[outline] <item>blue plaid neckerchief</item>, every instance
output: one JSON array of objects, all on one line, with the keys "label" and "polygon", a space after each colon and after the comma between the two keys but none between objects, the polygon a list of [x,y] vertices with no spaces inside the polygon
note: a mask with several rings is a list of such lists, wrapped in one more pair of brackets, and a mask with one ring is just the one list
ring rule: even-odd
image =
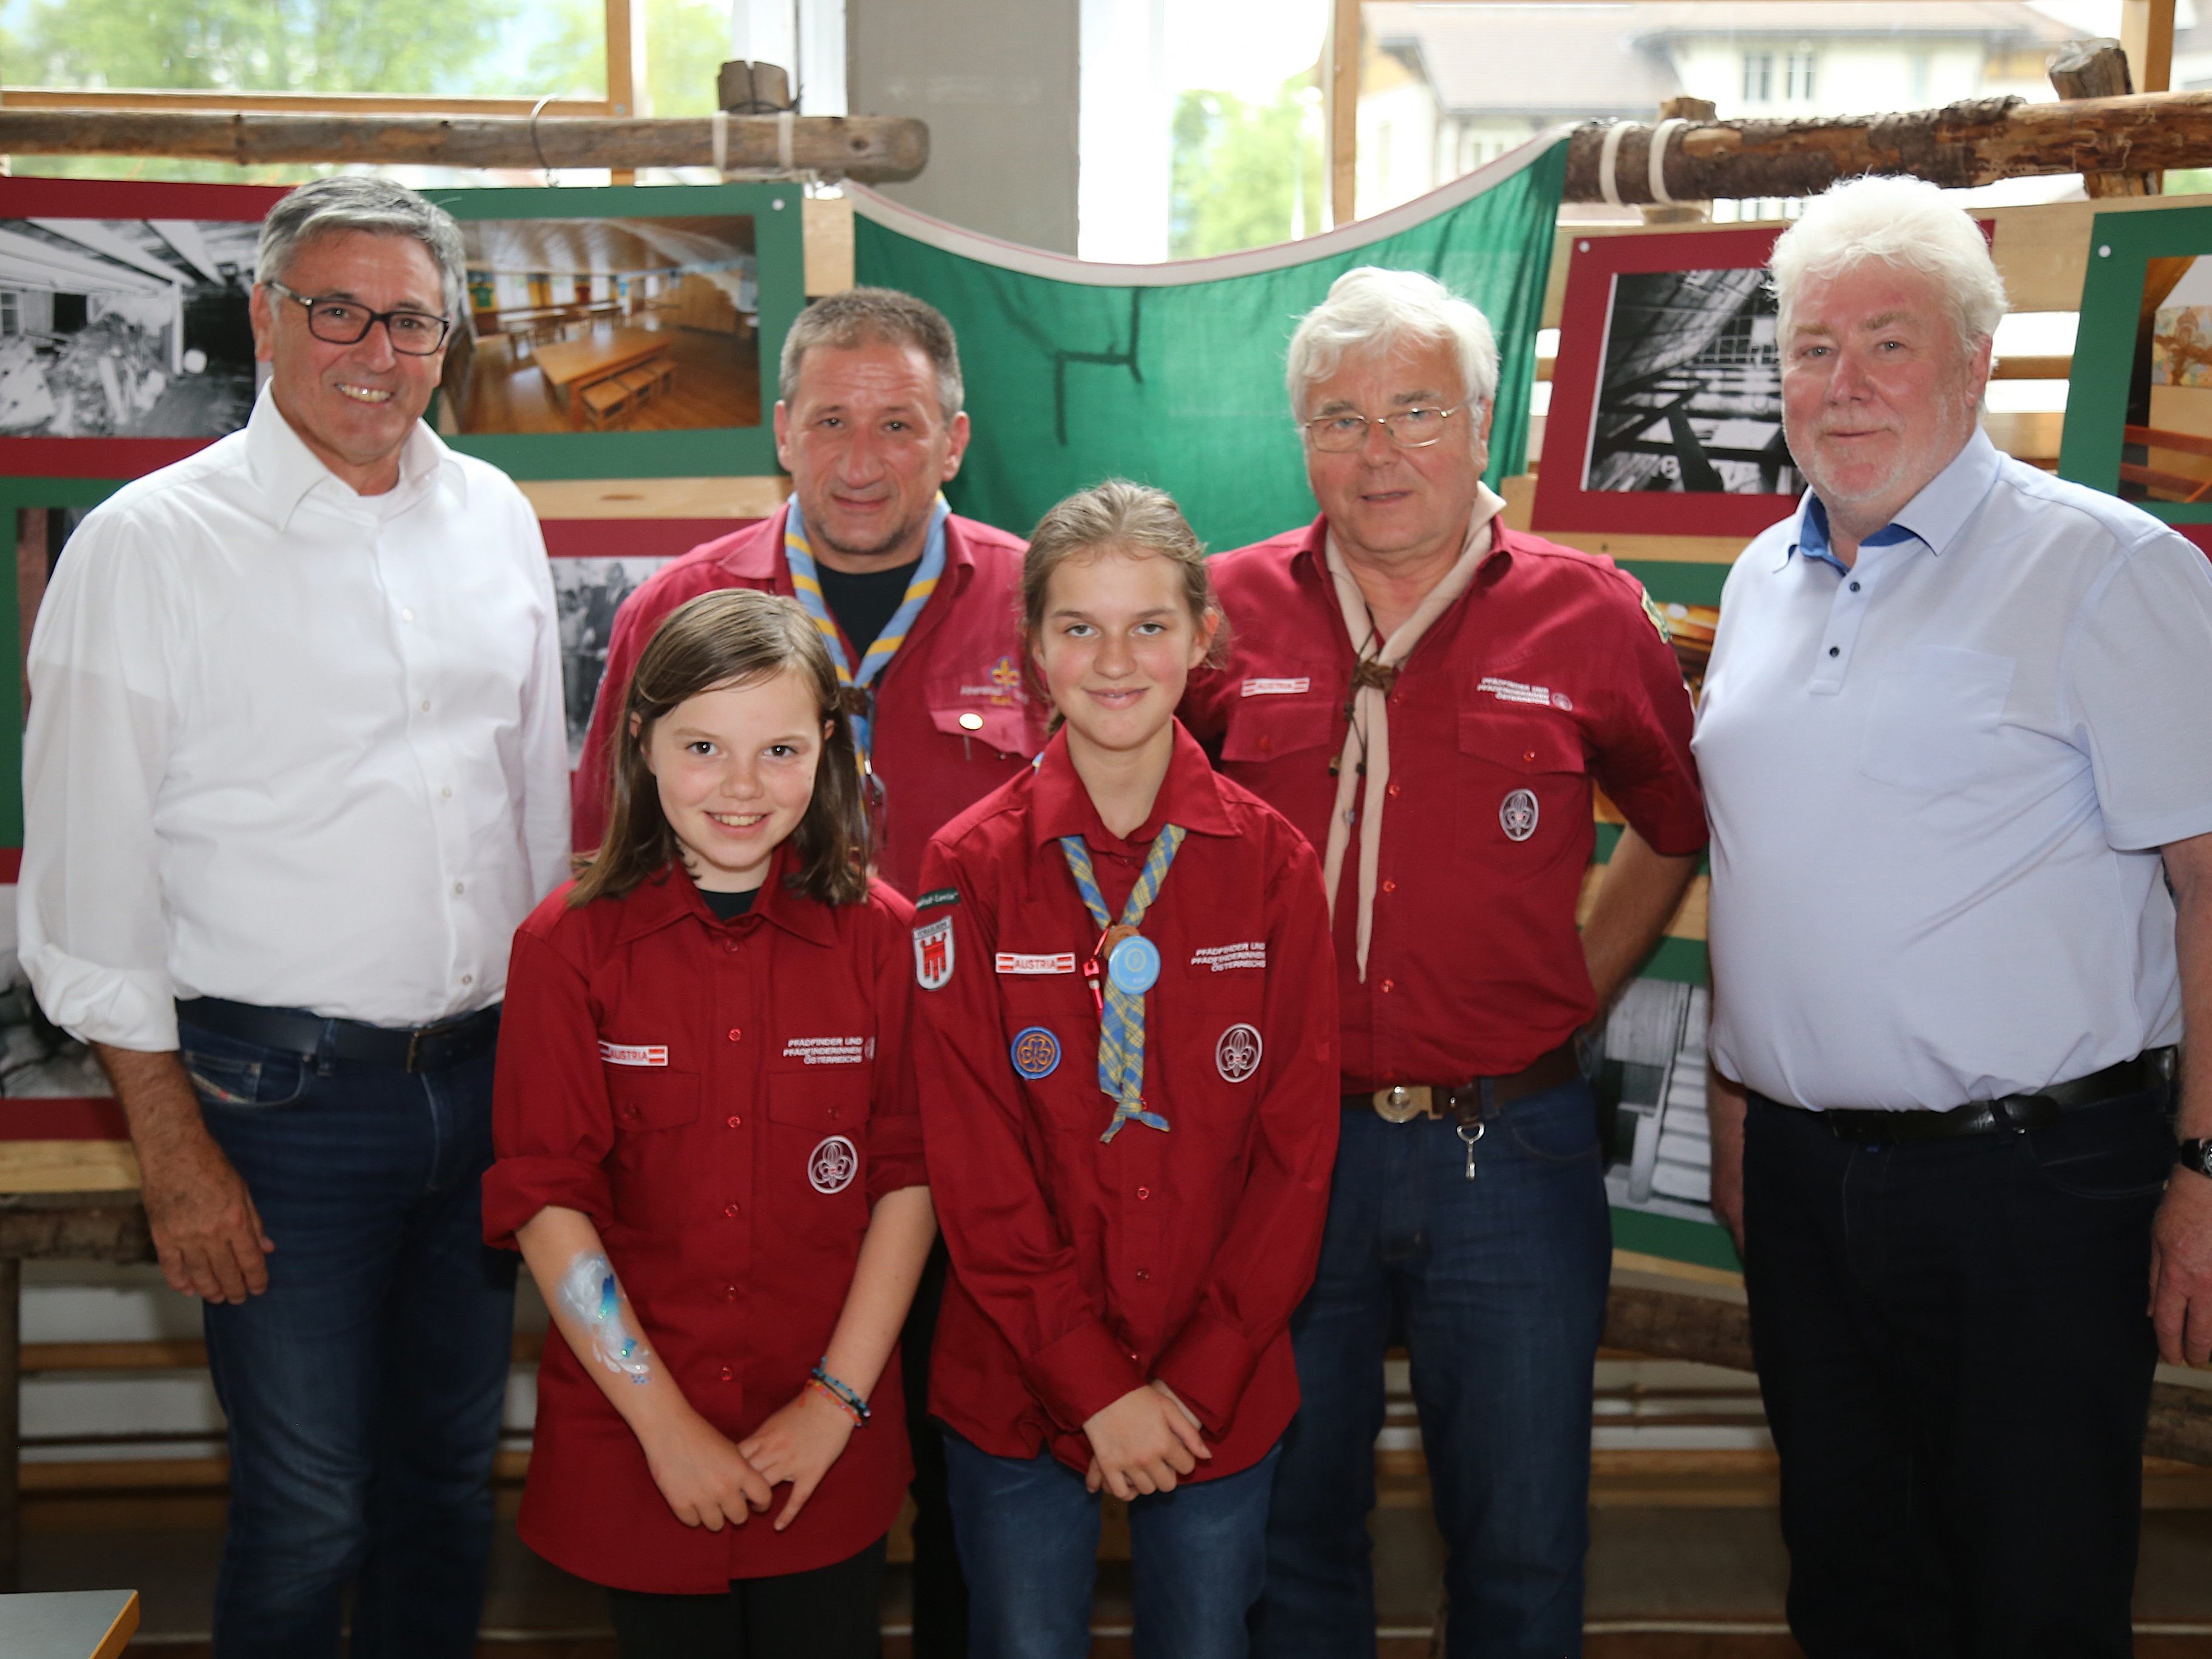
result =
[{"label": "blue plaid neckerchief", "polygon": [[[1145,1108],[1141,1098],[1144,1077],[1144,998],[1123,992],[1107,974],[1103,990],[1097,1079],[1103,1092],[1115,1101],[1115,1115],[1100,1139],[1109,1143],[1132,1118],[1164,1133],[1171,1127],[1162,1115]],[[1170,823],[1158,835],[1124,907],[1121,926],[1136,931],[1160,889],[1187,831]],[[1088,912],[1103,933],[1111,924],[1087,847],[1079,834],[1059,838],[1066,860]]]},{"label": "blue plaid neckerchief", "polygon": [[[789,502],[783,544],[794,592],[827,643],[841,685],[867,694],[902,642],[940,579],[946,562],[946,524],[951,511],[942,495],[936,500],[923,552],[899,607],[854,667],[845,637],[828,611],[797,499]],[[872,752],[872,696],[860,699],[868,712],[849,712],[858,752],[866,764]]]}]

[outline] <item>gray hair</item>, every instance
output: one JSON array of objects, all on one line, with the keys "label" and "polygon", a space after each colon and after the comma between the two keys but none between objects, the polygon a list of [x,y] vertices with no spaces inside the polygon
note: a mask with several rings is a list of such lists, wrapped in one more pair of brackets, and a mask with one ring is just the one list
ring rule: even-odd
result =
[{"label": "gray hair", "polygon": [[446,314],[460,333],[471,327],[465,276],[466,254],[461,234],[453,216],[410,188],[370,175],[342,174],[323,178],[299,186],[279,201],[263,221],[257,256],[256,283],[281,282],[307,241],[325,234],[356,232],[414,238],[424,246],[440,271]]},{"label": "gray hair", "polygon": [[[1429,345],[1449,343],[1456,353],[1465,398],[1473,404],[1487,407],[1496,395],[1499,356],[1492,325],[1480,309],[1429,276],[1419,272],[1366,266],[1348,270],[1334,282],[1324,301],[1301,318],[1289,345],[1285,377],[1294,417],[1304,418],[1305,397],[1314,385],[1334,374],[1348,351],[1388,352],[1407,341]],[[1468,430],[1479,431],[1479,422],[1469,421]]]},{"label": "gray hair", "polygon": [[954,331],[942,313],[925,301],[897,290],[874,287],[856,287],[829,295],[802,311],[784,337],[779,364],[779,397],[787,404],[796,398],[804,353],[819,344],[846,350],[866,343],[879,343],[921,350],[935,373],[942,416],[948,422],[963,410],[964,389]]},{"label": "gray hair", "polygon": [[1962,351],[1971,356],[1994,331],[2008,308],[2007,295],[1982,230],[1967,213],[1948,201],[1938,186],[1916,178],[1870,174],[1836,183],[1808,205],[1802,217],[1776,240],[1770,258],[1771,284],[1778,302],[1779,331],[1787,342],[1796,294],[1806,278],[1833,279],[1869,262],[1909,270],[1932,277],[1941,289]]}]

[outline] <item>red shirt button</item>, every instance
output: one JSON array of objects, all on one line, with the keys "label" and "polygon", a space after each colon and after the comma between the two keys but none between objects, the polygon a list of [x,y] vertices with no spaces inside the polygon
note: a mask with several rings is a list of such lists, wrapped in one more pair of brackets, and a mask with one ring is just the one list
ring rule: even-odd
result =
[{"label": "red shirt button", "polygon": [[742,1038],[743,1034],[741,1028],[731,1028],[727,1034],[728,1040],[733,1042],[739,1042]]},{"label": "red shirt button", "polygon": [[738,1293],[738,1286],[733,1284],[729,1284],[725,1286],[724,1295],[726,1301],[733,1301],[737,1299]]},{"label": "red shirt button", "polygon": [[732,1368],[728,1366],[725,1366],[720,1369],[720,1379],[726,1382],[732,1381],[734,1377],[734,1371]]},{"label": "red shirt button", "polygon": [[1396,884],[1394,880],[1387,878],[1381,883],[1381,890],[1387,893],[1395,891]]},{"label": "red shirt button", "polygon": [[1534,763],[1537,757],[1536,751],[1532,750],[1524,751],[1523,757],[1524,763]]},{"label": "red shirt button", "polygon": [[732,939],[724,940],[723,946],[726,952],[735,953],[739,948],[738,941]]},{"label": "red shirt button", "polygon": [[742,1121],[741,1115],[733,1114],[727,1117],[727,1127],[734,1129],[741,1126]]},{"label": "red shirt button", "polygon": [[1149,1188],[1140,1187],[1136,1189],[1136,1195],[1140,1200],[1148,1200],[1151,1194]]},{"label": "red shirt button", "polygon": [[726,1216],[734,1218],[740,1213],[740,1206],[734,1202],[726,1206]]},{"label": "red shirt button", "polygon": [[1400,782],[1394,781],[1387,786],[1386,792],[1388,795],[1394,798],[1398,796],[1401,792],[1402,786]]},{"label": "red shirt button", "polygon": [[1257,748],[1263,752],[1271,750],[1272,741],[1270,738],[1266,736],[1261,736],[1257,742]]},{"label": "red shirt button", "polygon": [[1381,981],[1378,988],[1381,993],[1387,994],[1392,992],[1394,988],[1394,981],[1387,978]]},{"label": "red shirt button", "polygon": [[1150,1278],[1149,1270],[1143,1268],[1139,1268],[1135,1271],[1135,1278],[1141,1281],[1148,1281]]}]

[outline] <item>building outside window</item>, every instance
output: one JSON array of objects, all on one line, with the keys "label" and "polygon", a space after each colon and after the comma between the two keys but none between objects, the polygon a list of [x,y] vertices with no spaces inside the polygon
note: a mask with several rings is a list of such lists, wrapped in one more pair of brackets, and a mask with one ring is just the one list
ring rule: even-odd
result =
[{"label": "building outside window", "polygon": [[1767,52],[1748,52],[1742,56],[1742,98],[1746,103],[1765,103],[1772,99],[1773,56]]},{"label": "building outside window", "polygon": [[1800,50],[1789,54],[1785,64],[1784,100],[1793,102],[1812,102],[1815,97],[1817,53],[1808,50]]}]

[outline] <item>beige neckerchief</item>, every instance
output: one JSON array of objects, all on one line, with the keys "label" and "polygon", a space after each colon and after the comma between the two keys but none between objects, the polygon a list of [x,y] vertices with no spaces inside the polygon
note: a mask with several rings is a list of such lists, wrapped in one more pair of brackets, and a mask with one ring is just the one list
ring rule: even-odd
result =
[{"label": "beige neckerchief", "polygon": [[1413,614],[1370,655],[1376,635],[1365,599],[1343,557],[1333,529],[1325,538],[1325,559],[1359,665],[1354,675],[1352,718],[1337,769],[1337,788],[1324,861],[1324,882],[1333,919],[1345,855],[1350,839],[1352,801],[1364,747],[1365,786],[1359,813],[1358,909],[1356,932],[1358,977],[1365,981],[1385,794],[1389,778],[1387,692],[1397,666],[1413,652],[1435,619],[1463,594],[1493,544],[1492,520],[1505,504],[1502,498],[1479,482],[1477,500],[1461,556],[1424,598]]}]

